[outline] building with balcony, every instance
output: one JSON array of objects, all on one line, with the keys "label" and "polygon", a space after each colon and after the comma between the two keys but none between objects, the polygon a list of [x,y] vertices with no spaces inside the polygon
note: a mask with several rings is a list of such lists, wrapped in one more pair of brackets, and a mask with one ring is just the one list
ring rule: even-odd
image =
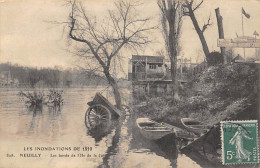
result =
[{"label": "building with balcony", "polygon": [[132,81],[133,91],[135,93],[137,93],[143,95],[148,94],[157,95],[162,94],[169,91],[169,85],[171,81],[170,70],[163,56],[146,56],[134,55],[133,54],[132,59],[129,60],[128,71],[128,81]]},{"label": "building with balcony", "polygon": [[[146,94],[157,95],[168,93],[170,92],[170,84],[172,80],[171,78],[170,61],[166,59],[162,56],[152,56],[136,55],[132,55],[132,57],[129,61],[128,66],[128,80],[132,82],[133,90],[134,93],[142,94]],[[191,59],[184,58],[182,57],[177,59],[177,76],[179,83],[186,83],[188,80],[190,75],[192,75],[194,68],[199,64],[195,63],[191,63]]]},{"label": "building with balcony", "polygon": [[147,81],[162,80],[166,80],[167,73],[167,69],[169,71],[166,64],[165,65],[165,61],[164,57],[160,56],[147,56],[133,55],[131,60],[129,60],[129,66],[128,75],[128,79],[132,81]]}]

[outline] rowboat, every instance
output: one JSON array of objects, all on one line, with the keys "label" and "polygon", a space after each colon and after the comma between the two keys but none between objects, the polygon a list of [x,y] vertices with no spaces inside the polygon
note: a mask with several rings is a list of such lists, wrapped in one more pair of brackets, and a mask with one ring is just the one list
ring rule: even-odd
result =
[{"label": "rowboat", "polygon": [[139,129],[141,134],[148,139],[153,140],[157,140],[169,134],[174,133],[174,130],[171,128],[162,123],[159,123],[148,118],[138,118],[136,121],[136,123]]},{"label": "rowboat", "polygon": [[197,134],[202,135],[206,133],[210,130],[210,126],[206,125],[205,125],[202,123],[196,120],[189,118],[183,118],[182,117],[181,122],[187,130],[188,130]]},{"label": "rowboat", "polygon": [[181,146],[180,144],[179,148],[182,149],[188,146],[197,140],[201,138],[201,137],[206,134],[202,134],[198,135],[193,132],[168,124],[163,122],[159,123],[148,118],[138,118],[136,121],[136,122],[141,134],[148,139],[153,140],[158,140],[169,134],[175,134],[176,138],[181,141]]}]

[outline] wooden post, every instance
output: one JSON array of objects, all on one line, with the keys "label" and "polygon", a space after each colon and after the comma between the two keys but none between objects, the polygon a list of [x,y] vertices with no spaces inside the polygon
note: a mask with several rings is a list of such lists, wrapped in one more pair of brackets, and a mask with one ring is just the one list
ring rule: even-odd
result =
[{"label": "wooden post", "polygon": [[147,91],[149,95],[150,93],[150,86],[148,81],[147,86]]},{"label": "wooden post", "polygon": [[182,78],[182,73],[183,59],[183,55],[180,60],[180,81]]},{"label": "wooden post", "polygon": [[[257,94],[257,111],[258,115],[260,112],[260,65],[259,63],[255,63],[256,69],[257,67],[257,73],[256,71],[257,75],[257,82],[253,85],[255,85],[254,89],[255,88],[254,90],[256,90],[253,92]],[[259,115],[258,116],[258,120],[260,119],[260,115]]]},{"label": "wooden post", "polygon": [[138,64],[133,62],[134,66],[134,71],[135,69],[134,76],[134,80],[138,80],[137,70],[137,66],[135,65]]},{"label": "wooden post", "polygon": [[[221,15],[220,16],[219,8],[216,8],[215,11],[218,25],[219,39],[224,39],[224,33],[222,21],[223,19]],[[221,51],[221,54],[223,58],[224,62],[224,64],[227,64],[227,61],[225,53],[225,47],[220,47]]]},{"label": "wooden post", "polygon": [[147,63],[147,58],[146,56],[145,65],[145,80],[147,80],[147,68],[148,70]]}]

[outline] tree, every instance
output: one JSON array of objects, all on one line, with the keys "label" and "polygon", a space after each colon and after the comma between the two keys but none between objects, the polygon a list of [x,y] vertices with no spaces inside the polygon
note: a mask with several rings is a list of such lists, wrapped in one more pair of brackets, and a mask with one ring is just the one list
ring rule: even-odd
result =
[{"label": "tree", "polygon": [[36,83],[40,81],[40,77],[39,72],[37,69],[30,69],[28,73],[28,81],[29,85],[33,88],[35,87]]},{"label": "tree", "polygon": [[180,45],[180,38],[182,23],[182,15],[183,17],[182,8],[182,1],[176,0],[167,0],[167,3],[165,0],[161,0],[157,2],[159,7],[160,7],[162,14],[162,20],[161,18],[162,23],[163,33],[165,41],[167,52],[168,50],[168,55],[170,59],[171,65],[171,66],[172,88],[174,96],[174,98],[178,99],[178,89],[177,68],[177,57],[179,54],[181,48]]},{"label": "tree", "polygon": [[201,6],[204,1],[205,0],[203,0],[199,3],[198,4],[194,4],[194,0],[185,0],[185,3],[183,4],[184,10],[183,14],[190,17],[196,31],[200,39],[203,49],[206,59],[208,62],[208,58],[210,51],[209,53],[209,49],[203,33],[204,33],[208,26],[212,25],[212,23],[210,21],[210,15],[207,22],[207,23],[204,24],[202,28],[200,28],[200,27],[195,16],[194,12]]},{"label": "tree", "polygon": [[[217,20],[218,28],[219,35],[219,39],[224,39],[224,33],[222,20],[223,20],[222,16],[220,14],[219,8],[216,8],[215,11]],[[227,64],[227,57],[225,53],[225,47],[220,47],[221,51],[221,54],[223,58],[223,63],[226,64]]]},{"label": "tree", "polygon": [[[88,63],[92,71],[98,71],[104,74],[109,84],[111,85],[115,99],[117,108],[121,109],[121,99],[119,90],[117,82],[111,74],[111,65],[112,61],[119,53],[121,49],[125,47],[130,49],[137,48],[141,46],[145,45],[150,42],[148,38],[145,33],[148,31],[157,28],[154,26],[149,26],[150,18],[139,18],[136,12],[136,7],[140,5],[140,3],[132,1],[119,1],[114,3],[116,9],[108,11],[108,17],[101,21],[97,22],[96,17],[92,17],[86,12],[85,8],[81,2],[70,1],[69,3],[71,10],[69,17],[69,38],[73,40],[78,43],[82,44],[77,51],[78,55],[86,59],[92,61]],[[92,62],[96,60],[96,64]],[[93,67],[93,65],[97,65],[97,67]]]}]

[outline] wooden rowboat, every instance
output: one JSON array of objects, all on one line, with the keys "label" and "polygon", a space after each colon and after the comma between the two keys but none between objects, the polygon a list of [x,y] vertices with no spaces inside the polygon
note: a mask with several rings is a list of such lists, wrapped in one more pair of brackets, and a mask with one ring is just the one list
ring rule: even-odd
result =
[{"label": "wooden rowboat", "polygon": [[141,134],[148,139],[155,140],[157,140],[169,134],[174,133],[174,130],[171,128],[170,128],[162,123],[159,123],[152,120],[148,118],[138,118],[136,121],[136,123],[139,129]]},{"label": "wooden rowboat", "polygon": [[197,140],[201,138],[201,137],[206,134],[202,134],[198,135],[193,132],[165,123],[164,122],[160,123],[159,123],[148,118],[138,118],[136,121],[136,122],[141,134],[148,139],[153,140],[158,140],[169,134],[175,134],[176,138],[181,141],[179,148],[182,149],[188,146]]},{"label": "wooden rowboat", "polygon": [[181,122],[187,130],[188,130],[197,134],[201,135],[206,133],[210,130],[210,126],[206,125],[205,125],[202,123],[198,121],[191,118],[183,118],[182,117]]}]

